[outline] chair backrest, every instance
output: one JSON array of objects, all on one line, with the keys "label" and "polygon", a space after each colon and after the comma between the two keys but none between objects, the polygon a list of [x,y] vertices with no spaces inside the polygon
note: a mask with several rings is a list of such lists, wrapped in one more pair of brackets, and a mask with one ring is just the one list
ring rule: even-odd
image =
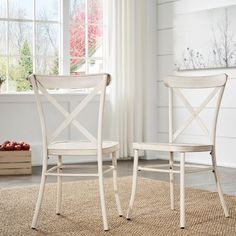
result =
[{"label": "chair backrest", "polygon": [[[45,75],[38,75],[32,74],[29,78],[33,88],[35,94],[37,106],[39,114],[42,132],[43,140],[43,144],[47,146],[51,143],[71,124],[88,139],[88,141],[99,146],[103,145],[102,144],[102,127],[104,104],[105,101],[106,87],[111,82],[110,75],[106,74],[102,74],[81,76],[63,76],[57,75],[53,76]],[[72,112],[68,112],[55,98],[51,93],[49,93],[48,89],[88,89],[88,93]],[[98,116],[98,123],[97,138],[93,135],[76,119],[78,115],[89,103],[97,94],[100,94]],[[53,134],[49,134],[46,128],[46,124],[45,115],[42,104],[42,97],[46,97],[49,102],[64,116],[64,120],[56,129]]]},{"label": "chair backrest", "polygon": [[[169,76],[165,78],[164,83],[169,89],[169,142],[174,142],[186,129],[195,119],[204,133],[209,139],[211,144],[215,145],[217,121],[221,102],[224,90],[227,80],[228,75],[224,74],[209,76],[191,77],[173,76]],[[173,125],[173,93],[177,95],[191,115],[177,130],[174,130]],[[203,102],[196,108],[193,107],[181,90],[194,90],[211,89],[211,91]],[[214,98],[218,99],[216,101],[212,126],[210,129],[207,126],[199,116],[204,109]]]}]

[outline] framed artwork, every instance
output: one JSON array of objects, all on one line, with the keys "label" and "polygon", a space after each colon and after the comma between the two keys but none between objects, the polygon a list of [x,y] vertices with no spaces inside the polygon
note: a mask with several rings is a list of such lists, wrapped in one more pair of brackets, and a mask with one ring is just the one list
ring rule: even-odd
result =
[{"label": "framed artwork", "polygon": [[174,52],[175,70],[179,71],[190,70],[212,69],[223,68],[236,68],[236,5],[234,5],[229,7],[219,8],[201,11],[185,14],[180,14],[175,16],[174,37]]}]

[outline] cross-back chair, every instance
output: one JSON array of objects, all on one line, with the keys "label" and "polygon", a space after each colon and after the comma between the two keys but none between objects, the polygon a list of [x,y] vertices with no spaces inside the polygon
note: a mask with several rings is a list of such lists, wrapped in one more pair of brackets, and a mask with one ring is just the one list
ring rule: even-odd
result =
[{"label": "cross-back chair", "polygon": [[[185,172],[187,173],[186,167],[191,167],[190,173],[209,170],[213,172],[220,200],[225,216],[225,218],[229,216],[228,210],[224,200],[216,164],[216,150],[215,146],[216,142],[216,135],[217,119],[224,90],[227,80],[227,75],[223,74],[212,76],[190,77],[172,76],[167,77],[164,81],[165,86],[169,89],[169,143],[133,143],[134,154],[133,175],[132,191],[129,205],[127,213],[127,219],[130,219],[131,211],[133,208],[135,198],[137,177],[137,170],[146,171],[152,171],[156,172],[169,173],[170,177],[170,200],[171,209],[174,210],[174,174],[180,174],[180,227],[185,228]],[[138,155],[139,150],[148,150],[169,152],[169,164],[165,165],[147,166],[143,167],[138,165]],[[177,143],[176,140],[194,120],[196,120],[203,132],[209,139],[209,143],[200,144],[196,143],[192,144],[188,143]],[[174,130],[173,123],[173,92],[177,95],[191,115],[177,130]],[[192,165],[185,165],[185,153],[189,152],[191,153],[196,152],[209,152],[212,160],[212,166]],[[198,90],[206,89],[211,90],[210,94],[207,97],[197,108],[193,108],[191,104],[182,91],[183,90]],[[203,110],[214,98],[216,98],[216,103],[215,107],[214,120],[212,123],[212,128],[211,131],[199,116]],[[174,164],[174,153],[180,153],[180,164]],[[169,169],[163,169],[163,167],[169,167]]]},{"label": "cross-back chair", "polygon": [[[80,76],[52,76],[36,75],[32,74],[29,78],[35,94],[42,132],[43,146],[43,161],[41,182],[37,201],[32,223],[32,228],[35,229],[37,225],[38,218],[43,198],[46,180],[47,176],[57,176],[57,193],[56,214],[60,215],[61,210],[62,188],[62,177],[73,176],[91,176],[99,178],[99,189],[103,223],[104,230],[108,230],[108,226],[104,195],[103,174],[113,170],[113,176],[114,190],[118,214],[122,217],[122,211],[117,188],[117,161],[119,146],[117,142],[107,141],[103,141],[102,122],[103,124],[103,114],[106,91],[106,86],[108,86],[110,82],[110,76],[107,74]],[[55,98],[48,90],[51,89],[87,89],[90,91],[70,114]],[[97,156],[98,171],[95,173],[84,174],[80,173],[63,173],[64,168],[74,168],[78,165],[67,165],[63,164],[63,156],[91,156]],[[99,107],[97,121],[97,138],[76,119],[89,103],[96,95],[99,96]],[[42,97],[46,97],[48,102],[54,106],[63,116],[65,119],[51,135],[47,129],[45,116],[51,114],[45,114],[42,104]],[[57,137],[70,125],[71,125],[86,137],[87,141],[73,141],[69,140],[63,141],[56,141]],[[111,155],[112,159],[112,166],[104,171],[103,168],[103,155]],[[48,157],[57,158],[57,165],[49,169],[48,168]]]}]

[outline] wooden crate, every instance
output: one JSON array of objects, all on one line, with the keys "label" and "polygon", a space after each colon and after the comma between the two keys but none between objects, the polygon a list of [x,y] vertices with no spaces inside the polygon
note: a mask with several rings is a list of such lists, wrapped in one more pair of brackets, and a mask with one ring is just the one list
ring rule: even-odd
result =
[{"label": "wooden crate", "polygon": [[27,175],[32,174],[31,152],[32,151],[0,151],[0,175]]}]

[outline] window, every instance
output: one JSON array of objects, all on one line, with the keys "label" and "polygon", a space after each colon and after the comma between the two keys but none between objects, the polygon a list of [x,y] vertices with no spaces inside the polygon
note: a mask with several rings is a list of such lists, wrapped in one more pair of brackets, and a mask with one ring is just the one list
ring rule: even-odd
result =
[{"label": "window", "polygon": [[106,5],[108,0],[70,0],[70,11],[70,40],[69,38],[70,44],[70,74],[85,74],[98,73],[102,72],[106,70],[106,64],[107,52],[106,48],[107,44],[106,39],[107,39],[106,10]]},{"label": "window", "polygon": [[[107,53],[107,45],[106,4],[108,0],[9,0],[0,0],[0,75],[5,81],[2,86],[2,91],[8,92],[23,91],[30,90],[30,86],[26,79],[28,75],[32,73],[43,74],[56,74],[60,73],[83,74],[100,73],[106,71]],[[62,18],[67,15],[68,21]],[[60,14],[62,9],[64,14]],[[65,46],[65,43],[70,45]]]},{"label": "window", "polygon": [[1,37],[0,44],[0,76],[6,80],[3,84],[2,91],[26,91],[30,89],[30,85],[26,79],[28,75],[32,73],[45,74],[57,74],[58,70],[59,38],[60,40],[59,27],[59,17],[60,0],[0,0],[0,33]]}]

